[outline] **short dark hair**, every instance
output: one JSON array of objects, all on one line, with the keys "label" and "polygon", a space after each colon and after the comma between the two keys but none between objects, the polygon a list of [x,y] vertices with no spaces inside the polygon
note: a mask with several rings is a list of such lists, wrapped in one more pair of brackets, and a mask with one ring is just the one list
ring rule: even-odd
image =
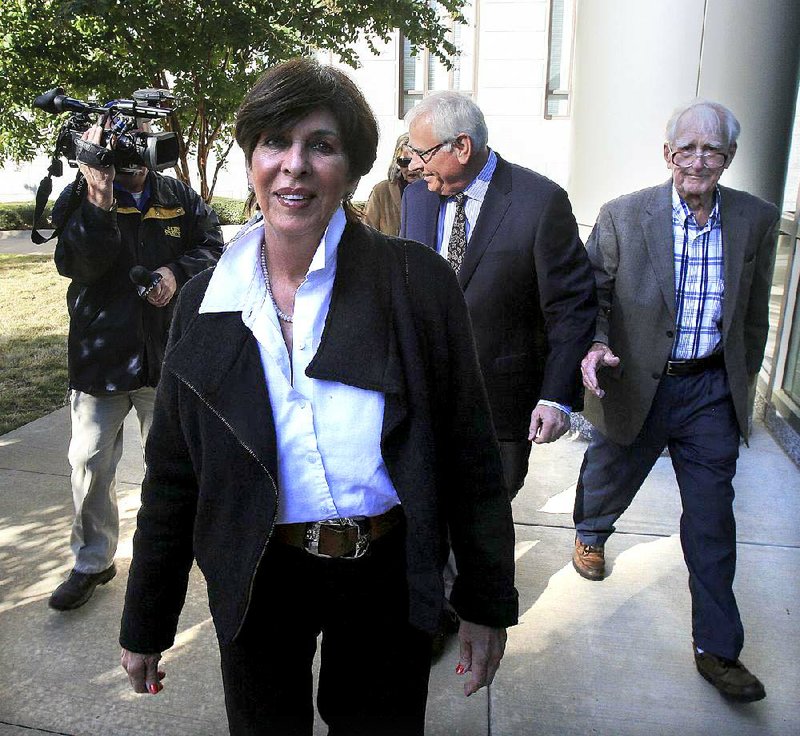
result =
[{"label": "short dark hair", "polygon": [[269,68],[245,96],[237,114],[235,135],[237,143],[244,151],[248,167],[259,139],[264,132],[283,132],[314,111],[321,109],[327,110],[337,122],[348,162],[350,176],[355,179],[368,173],[375,162],[379,135],[377,123],[372,111],[356,84],[342,71],[307,58],[296,58]]}]

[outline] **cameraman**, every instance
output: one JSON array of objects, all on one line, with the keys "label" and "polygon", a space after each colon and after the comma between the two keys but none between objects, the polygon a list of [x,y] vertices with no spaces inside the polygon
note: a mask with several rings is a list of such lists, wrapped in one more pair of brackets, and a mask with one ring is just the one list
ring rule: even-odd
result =
[{"label": "cameraman", "polygon": [[[217,216],[191,188],[174,179],[133,164],[117,172],[114,166],[100,167],[79,163],[79,167],[86,181],[86,197],[69,213],[72,184],[66,188],[55,204],[52,217],[56,228],[65,223],[56,245],[54,260],[59,273],[71,279],[66,295],[70,319],[68,347],[72,433],[69,456],[75,514],[70,541],[76,562],[68,578],[50,595],[49,606],[60,611],[76,608],[88,601],[97,585],[107,583],[117,573],[113,562],[120,530],[114,477],[122,451],[123,423],[132,406],[137,412],[143,447],[151,424],[154,400],[176,293],[191,277],[217,262],[224,246]],[[158,283],[142,299],[130,277],[131,268],[138,266],[145,268]],[[103,129],[97,124],[84,133],[82,139],[101,147]]]}]

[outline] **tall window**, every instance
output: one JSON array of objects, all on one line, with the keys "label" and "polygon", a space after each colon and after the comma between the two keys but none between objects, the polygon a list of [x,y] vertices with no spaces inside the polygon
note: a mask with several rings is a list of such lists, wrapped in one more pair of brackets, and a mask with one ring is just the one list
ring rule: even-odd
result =
[{"label": "tall window", "polygon": [[575,0],[550,0],[550,9],[548,46],[549,50],[545,105],[545,118],[570,116],[570,95],[575,13]]},{"label": "tall window", "polygon": [[452,59],[453,66],[449,71],[436,56],[425,49],[413,54],[409,40],[401,35],[402,57],[400,68],[398,117],[402,119],[408,111],[428,93],[437,90],[456,90],[472,94],[474,90],[475,62],[475,6],[478,0],[474,0],[461,9],[467,23],[454,22],[449,16],[446,11],[436,0],[432,0],[431,4],[438,12],[444,25],[449,26],[449,39],[460,52]]}]

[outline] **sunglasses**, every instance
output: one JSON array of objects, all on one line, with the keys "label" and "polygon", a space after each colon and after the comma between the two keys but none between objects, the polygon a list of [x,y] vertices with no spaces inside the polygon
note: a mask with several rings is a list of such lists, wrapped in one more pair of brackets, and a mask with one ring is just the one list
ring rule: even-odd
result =
[{"label": "sunglasses", "polygon": [[411,159],[410,157],[397,157],[396,160],[396,164],[401,168],[406,168],[410,165]]}]

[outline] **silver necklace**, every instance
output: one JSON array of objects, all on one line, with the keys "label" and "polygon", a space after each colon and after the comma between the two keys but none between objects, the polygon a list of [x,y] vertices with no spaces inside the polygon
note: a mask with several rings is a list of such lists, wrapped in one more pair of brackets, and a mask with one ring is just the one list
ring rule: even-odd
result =
[{"label": "silver necklace", "polygon": [[274,307],[276,313],[279,319],[284,322],[289,324],[293,323],[293,316],[285,313],[278,306],[273,293],[271,285],[267,266],[266,251],[265,243],[262,243],[261,252],[261,264],[266,288]]}]

